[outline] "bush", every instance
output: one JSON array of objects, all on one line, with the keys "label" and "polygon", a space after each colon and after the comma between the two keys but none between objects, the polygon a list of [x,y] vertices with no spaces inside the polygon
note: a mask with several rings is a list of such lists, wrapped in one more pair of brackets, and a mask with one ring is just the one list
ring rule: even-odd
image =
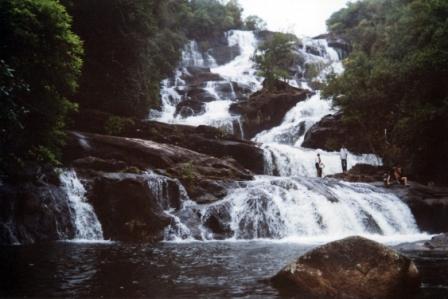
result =
[{"label": "bush", "polygon": [[295,37],[291,35],[282,33],[274,33],[273,37],[267,40],[258,47],[257,52],[253,58],[261,76],[265,77],[265,86],[271,89],[275,87],[275,81],[280,80],[280,79],[286,81],[289,77],[289,67],[293,64],[294,60],[293,48],[296,41]]},{"label": "bush", "polygon": [[106,133],[106,134],[113,135],[119,135],[124,132],[126,131],[126,129],[136,124],[135,123],[132,119],[116,116],[113,116],[109,117],[105,124],[104,129]]}]

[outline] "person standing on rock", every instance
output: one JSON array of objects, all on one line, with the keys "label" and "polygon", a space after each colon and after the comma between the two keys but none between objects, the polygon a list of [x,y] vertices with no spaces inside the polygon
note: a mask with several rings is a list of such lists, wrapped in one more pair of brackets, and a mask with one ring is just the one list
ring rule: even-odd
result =
[{"label": "person standing on rock", "polygon": [[316,159],[315,165],[317,173],[318,178],[319,177],[322,177],[323,170],[324,164],[322,162],[320,155],[320,153],[318,153]]},{"label": "person standing on rock", "polygon": [[347,161],[348,151],[345,147],[345,145],[343,145],[340,150],[340,154],[342,169],[343,173],[346,173],[347,171]]}]

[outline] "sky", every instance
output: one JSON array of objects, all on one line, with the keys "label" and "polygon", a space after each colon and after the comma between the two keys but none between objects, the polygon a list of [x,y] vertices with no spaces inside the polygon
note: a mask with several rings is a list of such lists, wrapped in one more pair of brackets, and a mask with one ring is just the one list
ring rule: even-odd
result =
[{"label": "sky", "polygon": [[326,21],[331,15],[331,14],[344,7],[351,0],[238,0],[244,10],[244,16],[251,15],[257,15],[267,22],[269,30],[295,33],[298,36],[315,36],[326,32]]}]

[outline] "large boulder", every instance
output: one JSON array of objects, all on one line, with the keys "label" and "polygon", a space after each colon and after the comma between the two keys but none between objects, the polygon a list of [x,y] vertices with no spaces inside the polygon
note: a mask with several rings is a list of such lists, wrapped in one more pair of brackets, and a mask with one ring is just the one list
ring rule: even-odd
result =
[{"label": "large boulder", "polygon": [[272,278],[272,283],[282,291],[298,295],[307,296],[306,298],[410,298],[418,292],[420,285],[419,273],[414,263],[408,258],[376,242],[360,237],[350,237],[345,239],[329,243],[313,250],[304,255],[294,262],[287,266]]},{"label": "large boulder", "polygon": [[182,79],[186,81],[187,85],[195,86],[196,85],[201,85],[208,81],[217,81],[224,80],[219,75],[211,72],[210,68],[202,67],[198,67],[193,66],[185,68],[185,71],[182,76]]},{"label": "large boulder", "polygon": [[199,101],[195,100],[188,99],[181,101],[176,107],[175,116],[179,115],[183,118],[185,118],[197,115],[204,114],[205,112],[205,106],[204,102]]},{"label": "large boulder", "polygon": [[329,151],[338,151],[344,144],[351,152],[358,153],[365,153],[372,152],[371,146],[363,141],[361,128],[349,128],[343,124],[342,117],[343,117],[341,113],[337,113],[332,115],[328,115],[322,118],[319,122],[315,124],[306,132],[302,146],[305,147],[315,149],[323,149]]},{"label": "large boulder", "polygon": [[280,125],[286,113],[298,103],[298,102],[306,100],[312,93],[309,91],[292,87],[285,83],[278,81],[275,88],[269,89],[266,87],[250,96],[248,100],[238,102],[230,106],[230,112],[241,116],[241,123],[244,131],[244,135],[247,139],[251,139],[257,134],[263,131],[274,127]]},{"label": "large boulder", "polygon": [[94,208],[97,216],[102,226],[104,238],[107,239],[123,241],[137,241],[152,242],[162,240],[164,229],[171,223],[171,217],[165,214],[164,208],[160,203],[163,199],[167,205],[170,199],[174,204],[173,206],[180,206],[178,193],[175,185],[167,190],[169,194],[168,198],[160,199],[156,198],[153,190],[151,190],[147,177],[143,175],[118,173],[110,173],[108,174],[98,174],[91,184],[89,192],[87,196]]}]

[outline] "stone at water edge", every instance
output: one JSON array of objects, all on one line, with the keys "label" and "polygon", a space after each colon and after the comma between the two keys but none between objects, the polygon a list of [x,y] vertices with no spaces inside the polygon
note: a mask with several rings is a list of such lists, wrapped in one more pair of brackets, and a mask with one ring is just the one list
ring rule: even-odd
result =
[{"label": "stone at water edge", "polygon": [[312,250],[284,268],[271,279],[273,285],[281,291],[296,294],[303,294],[311,297],[328,298],[410,298],[419,291],[420,283],[420,275],[414,263],[408,258],[381,244],[361,237],[356,236],[329,243]]}]

